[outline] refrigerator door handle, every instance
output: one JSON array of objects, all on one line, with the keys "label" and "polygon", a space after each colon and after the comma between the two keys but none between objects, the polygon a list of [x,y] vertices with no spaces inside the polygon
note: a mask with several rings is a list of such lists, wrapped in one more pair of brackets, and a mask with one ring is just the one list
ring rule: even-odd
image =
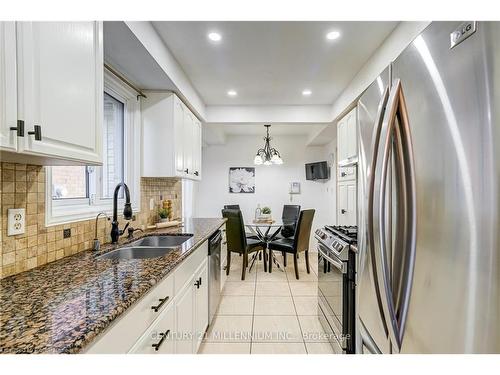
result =
[{"label": "refrigerator door handle", "polygon": [[374,126],[375,132],[371,148],[373,150],[372,161],[371,165],[368,166],[368,172],[369,176],[368,183],[368,196],[366,222],[367,227],[366,229],[369,252],[370,253],[362,256],[369,256],[371,260],[372,271],[374,278],[374,284],[377,302],[382,321],[386,335],[388,335],[388,330],[382,304],[382,297],[380,291],[379,278],[377,274],[374,226],[374,195],[377,165],[377,161],[380,137],[381,129],[386,108],[389,96],[389,87],[386,87],[383,93],[380,101]]},{"label": "refrigerator door handle", "polygon": [[[382,127],[386,130],[384,138],[381,178],[380,183],[378,215],[379,223],[380,254],[375,263],[378,270],[377,276],[381,285],[382,304],[390,339],[398,353],[401,349],[405,329],[412,284],[415,257],[416,219],[415,176],[414,170],[413,155],[407,109],[400,80],[396,80],[392,87],[387,110],[385,114]],[[395,260],[400,266],[398,277],[391,284],[391,276],[394,276],[387,259],[386,225],[386,193],[390,154],[395,153],[394,161],[395,171],[397,179],[396,184],[397,197],[396,208],[396,229],[395,248],[398,253]],[[397,296],[394,292],[393,287],[397,283]]]}]

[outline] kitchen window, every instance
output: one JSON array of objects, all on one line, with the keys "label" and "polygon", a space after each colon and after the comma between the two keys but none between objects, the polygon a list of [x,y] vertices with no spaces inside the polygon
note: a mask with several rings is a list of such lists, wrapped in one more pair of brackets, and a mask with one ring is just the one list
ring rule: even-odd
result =
[{"label": "kitchen window", "polygon": [[[47,167],[47,191],[46,225],[53,225],[92,218],[98,213],[103,211],[110,214],[112,210],[112,200],[115,187],[118,183],[124,181],[130,189],[133,211],[137,212],[139,207],[140,153],[140,108],[136,93],[109,72],[105,71],[104,78],[102,145],[103,165],[98,167],[92,166],[59,166]],[[119,195],[119,205],[123,206],[123,190]]]}]

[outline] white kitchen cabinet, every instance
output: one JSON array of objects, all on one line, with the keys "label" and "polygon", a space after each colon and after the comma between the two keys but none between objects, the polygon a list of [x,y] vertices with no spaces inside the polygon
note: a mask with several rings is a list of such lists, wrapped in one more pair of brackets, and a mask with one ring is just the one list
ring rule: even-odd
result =
[{"label": "white kitchen cabinet", "polygon": [[337,169],[338,177],[338,182],[356,179],[356,170],[357,170],[356,166],[344,167],[339,166]]},{"label": "white kitchen cabinet", "polygon": [[[17,137],[17,144],[14,150],[13,143],[9,142],[10,150],[6,149],[2,140],[2,151],[15,151],[15,155],[1,155],[8,160],[16,159],[30,162],[30,155],[36,164],[44,164],[44,159],[51,160],[53,164],[102,164],[102,158],[103,61],[102,22],[92,22],[15,22],[16,36],[15,45],[12,45],[11,24],[6,27],[9,43],[5,51],[10,65],[12,65],[11,51],[17,50],[17,80],[16,91],[10,89],[12,95],[17,97],[17,110],[16,119],[24,122],[24,135]],[[2,123],[2,135],[6,127]],[[10,122],[14,116],[9,112]],[[18,158],[17,154],[23,154],[22,159]]]},{"label": "white kitchen cabinet", "polygon": [[224,287],[227,280],[226,270],[227,264],[227,243],[226,230],[226,226],[224,225],[221,229],[222,236],[221,249],[221,254],[220,259],[221,257],[220,281],[221,279],[220,286],[220,290],[222,291]]},{"label": "white kitchen cabinet", "polygon": [[204,334],[208,326],[209,305],[208,296],[209,289],[208,288],[208,262],[205,262],[195,277],[195,283],[198,282],[195,286],[194,294],[195,298],[195,304],[194,308],[195,312],[194,320],[195,324],[194,350],[193,353],[197,353],[203,339]]},{"label": "white kitchen cabinet", "polygon": [[[141,101],[143,128],[143,177],[179,177],[197,180],[201,178],[201,124],[193,113],[182,102],[175,94],[163,92],[146,92],[147,98]],[[197,130],[197,124],[200,124],[200,131]],[[196,138],[200,134],[200,139]]]},{"label": "white kitchen cabinet", "polygon": [[338,212],[337,217],[338,225],[356,225],[356,209],[357,205],[356,198],[356,180],[350,181],[342,182],[338,184]]},{"label": "white kitchen cabinet", "polygon": [[181,291],[175,305],[176,331],[176,353],[183,354],[193,354],[193,340],[194,324],[195,302],[193,285],[189,282]]},{"label": "white kitchen cabinet", "polygon": [[129,352],[133,354],[175,354],[175,342],[173,338],[175,327],[175,319],[174,308],[171,304],[162,312],[158,318],[144,334],[135,344]]},{"label": "white kitchen cabinet", "polygon": [[351,161],[357,157],[357,110],[358,109],[354,108],[346,115],[338,121],[337,128],[337,143],[338,163],[341,164]]},{"label": "white kitchen cabinet", "polygon": [[18,118],[17,113],[17,99],[16,58],[16,31],[15,22],[0,22],[0,150],[16,152],[18,139],[16,131],[11,130],[11,127],[16,127]]}]

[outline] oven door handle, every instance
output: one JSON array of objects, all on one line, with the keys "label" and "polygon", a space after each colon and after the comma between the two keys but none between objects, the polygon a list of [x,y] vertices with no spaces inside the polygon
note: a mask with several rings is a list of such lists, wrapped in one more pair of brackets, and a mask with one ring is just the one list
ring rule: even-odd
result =
[{"label": "oven door handle", "polygon": [[347,269],[346,265],[343,261],[335,259],[334,259],[325,253],[325,252],[320,245],[318,249],[318,251],[323,258],[333,265],[344,274],[347,273]]}]

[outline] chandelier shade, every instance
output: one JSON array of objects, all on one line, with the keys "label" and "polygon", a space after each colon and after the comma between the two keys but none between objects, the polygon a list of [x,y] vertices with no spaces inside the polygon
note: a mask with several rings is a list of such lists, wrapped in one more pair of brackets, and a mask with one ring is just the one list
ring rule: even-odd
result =
[{"label": "chandelier shade", "polygon": [[261,148],[258,150],[254,159],[254,165],[270,165],[274,164],[279,165],[283,164],[283,161],[279,152],[279,151],[272,147],[271,148],[270,142],[272,139],[269,134],[269,129],[272,125],[264,125],[266,128],[266,135],[264,138],[265,143],[263,148]]}]

